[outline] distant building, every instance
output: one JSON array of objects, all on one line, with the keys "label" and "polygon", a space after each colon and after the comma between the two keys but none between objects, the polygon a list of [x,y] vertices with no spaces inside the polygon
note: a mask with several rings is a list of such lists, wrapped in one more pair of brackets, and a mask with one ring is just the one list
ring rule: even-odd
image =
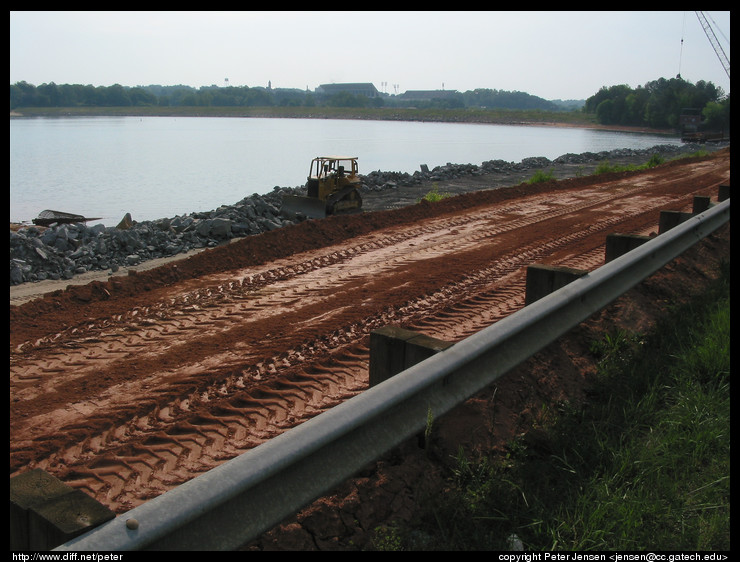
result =
[{"label": "distant building", "polygon": [[398,96],[399,99],[410,101],[427,101],[437,99],[449,99],[454,98],[460,94],[455,90],[409,90]]},{"label": "distant building", "polygon": [[380,96],[379,92],[372,83],[345,83],[341,84],[322,84],[315,89],[315,93],[322,95],[331,95],[344,92],[354,95],[362,95],[369,98],[374,98]]},{"label": "distant building", "polygon": [[702,117],[701,109],[690,108],[682,109],[679,119],[679,123],[681,126],[683,131],[696,131],[701,123]]}]

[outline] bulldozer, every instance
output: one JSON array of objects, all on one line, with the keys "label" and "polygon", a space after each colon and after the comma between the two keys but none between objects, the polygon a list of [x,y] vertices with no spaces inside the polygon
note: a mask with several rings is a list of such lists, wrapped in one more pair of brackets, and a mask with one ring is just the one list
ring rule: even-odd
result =
[{"label": "bulldozer", "polygon": [[302,214],[310,218],[323,218],[330,215],[357,213],[362,211],[362,199],[359,192],[360,180],[358,169],[357,157],[326,156],[313,158],[306,184],[307,196],[283,196],[281,211],[284,215],[291,217]]}]

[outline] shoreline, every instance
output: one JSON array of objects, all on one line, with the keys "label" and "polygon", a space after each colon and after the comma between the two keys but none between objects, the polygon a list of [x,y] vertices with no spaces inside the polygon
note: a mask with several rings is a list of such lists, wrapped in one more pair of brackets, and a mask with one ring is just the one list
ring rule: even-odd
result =
[{"label": "shoreline", "polygon": [[618,125],[586,124],[578,124],[551,122],[543,122],[539,123],[523,123],[520,125],[528,125],[547,126],[569,128],[579,128],[619,132],[643,133],[648,134],[672,136],[678,136],[677,132],[673,130],[655,129],[644,127]]},{"label": "shoreline", "polygon": [[[360,111],[349,108],[279,108],[155,108],[149,107],[127,108],[88,108],[31,108],[10,110],[10,119],[81,117],[122,117],[126,116],[143,117],[213,117],[295,119],[346,119],[391,121],[459,123],[489,125],[556,127],[576,128],[661,135],[679,135],[675,129],[655,129],[641,126],[605,125],[592,121],[593,117],[566,112],[549,112],[546,120],[526,110],[493,110],[485,114],[451,110],[447,110],[446,114],[438,111],[414,110],[419,112],[412,115],[408,110],[391,108],[367,109]],[[554,117],[564,117],[560,121]]]}]

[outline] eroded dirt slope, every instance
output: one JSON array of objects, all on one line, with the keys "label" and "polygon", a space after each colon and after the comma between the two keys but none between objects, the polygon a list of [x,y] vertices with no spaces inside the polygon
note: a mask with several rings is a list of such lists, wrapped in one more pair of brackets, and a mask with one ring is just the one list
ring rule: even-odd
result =
[{"label": "eroded dirt slope", "polygon": [[[716,198],[718,184],[729,183],[729,150],[704,159],[667,164],[651,171],[574,179],[467,194],[439,203],[309,222],[236,242],[160,268],[68,289],[10,309],[10,476],[38,466],[92,495],[119,514],[219,464],[367,388],[369,332],[390,323],[456,342],[524,306],[525,267],[536,262],[592,270],[603,264],[605,236],[610,233],[656,234],[660,210],[690,211],[696,194]],[[582,374],[574,373],[574,380],[560,380],[558,385],[581,384]],[[511,422],[517,417],[515,400],[510,406]]]}]

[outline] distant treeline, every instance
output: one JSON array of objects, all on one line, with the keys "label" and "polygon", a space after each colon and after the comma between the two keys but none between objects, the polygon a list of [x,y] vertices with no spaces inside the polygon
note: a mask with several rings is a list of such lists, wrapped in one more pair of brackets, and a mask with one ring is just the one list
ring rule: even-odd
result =
[{"label": "distant treeline", "polygon": [[382,94],[372,98],[347,92],[341,92],[329,95],[296,89],[237,86],[210,86],[198,88],[183,85],[171,86],[151,85],[147,86],[125,87],[117,84],[110,86],[75,85],[50,83],[37,86],[23,82],[10,85],[10,109],[37,107],[130,107],[134,106],[189,107],[335,107],[366,108],[378,107],[459,109],[468,107],[481,108],[556,111],[580,109],[584,100],[566,101],[550,101],[522,92],[479,89],[462,93],[458,92],[442,91],[438,97],[408,100],[400,96]]},{"label": "distant treeline", "polygon": [[626,85],[603,87],[597,93],[586,100],[583,111],[595,114],[597,122],[606,125],[642,126],[657,129],[681,129],[680,117],[684,112],[693,111],[699,113],[702,119],[699,129],[725,131],[729,136],[730,124],[730,96],[710,82],[700,81],[694,84],[677,77],[672,79],[661,78],[634,89]]},{"label": "distant treeline", "polygon": [[576,100],[548,100],[522,92],[487,89],[477,89],[464,92],[442,92],[439,97],[409,100],[404,97],[382,94],[374,98],[343,92],[328,95],[306,90],[239,86],[210,86],[198,88],[183,85],[169,86],[156,85],[129,87],[119,85],[105,86],[48,83],[37,86],[23,82],[10,85],[10,109],[35,108],[93,108],[158,107],[162,108],[271,107],[379,108],[459,110],[463,109],[530,110],[550,112],[580,112],[595,115],[598,123],[606,125],[623,125],[661,129],[680,129],[680,114],[687,108],[701,111],[704,128],[721,129],[729,132],[729,96],[710,82],[690,83],[679,78],[665,79],[661,78],[636,89],[623,85],[604,87],[584,102]]}]

